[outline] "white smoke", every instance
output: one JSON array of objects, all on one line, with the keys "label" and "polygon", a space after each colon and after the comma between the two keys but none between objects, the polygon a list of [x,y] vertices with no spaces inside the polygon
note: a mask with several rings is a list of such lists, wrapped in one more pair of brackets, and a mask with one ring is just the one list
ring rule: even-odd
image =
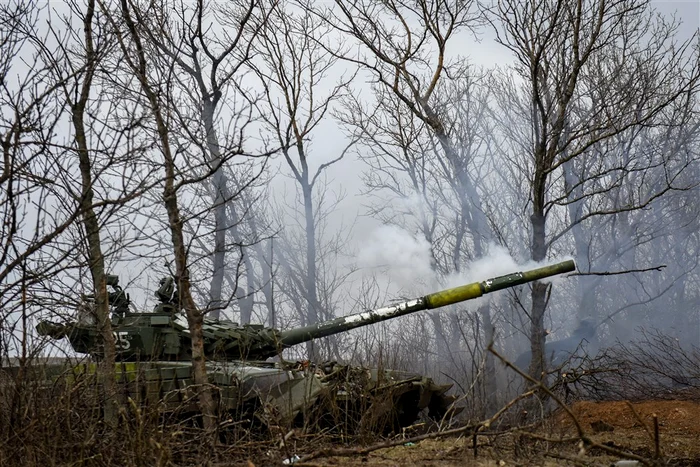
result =
[{"label": "white smoke", "polygon": [[445,280],[445,287],[453,287],[464,284],[480,281],[510,273],[519,271],[523,269],[523,265],[519,265],[512,257],[506,248],[492,243],[488,245],[487,249],[488,255],[471,262],[467,268],[462,272],[449,275]]},{"label": "white smoke", "polygon": [[[383,225],[373,231],[359,252],[357,260],[360,267],[380,270],[385,277],[399,287],[413,291],[414,296],[475,282],[479,282],[507,274],[528,270],[565,260],[565,258],[538,263],[531,260],[518,262],[511,255],[505,247],[490,242],[486,249],[486,256],[473,260],[461,272],[439,277],[433,267],[430,245],[422,236],[416,236],[398,226],[390,225]],[[543,280],[547,283],[563,276],[555,276]],[[473,303],[478,306],[483,300]]]},{"label": "white smoke", "polygon": [[423,237],[414,235],[398,226],[388,225],[382,225],[371,233],[365,244],[360,249],[357,260],[360,267],[378,269],[387,274],[387,278],[402,288],[414,287],[418,284],[424,283],[434,275],[431,265],[432,259],[430,245]]},{"label": "white smoke", "polygon": [[[460,273],[452,274],[445,278],[444,283],[446,287],[453,287],[464,284],[474,282],[480,282],[492,278],[504,275],[542,267],[569,259],[571,258],[563,258],[538,262],[531,260],[517,262],[504,246],[493,243],[487,244],[487,255],[470,262],[467,268]],[[551,282],[563,276],[553,276],[540,280],[543,282]]]}]

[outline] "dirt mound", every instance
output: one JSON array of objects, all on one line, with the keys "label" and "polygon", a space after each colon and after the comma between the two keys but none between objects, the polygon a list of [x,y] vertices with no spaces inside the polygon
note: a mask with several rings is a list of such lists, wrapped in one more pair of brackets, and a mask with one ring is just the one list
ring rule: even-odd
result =
[{"label": "dirt mound", "polygon": [[[700,436],[700,403],[691,401],[645,401],[632,403],[625,401],[609,401],[601,402],[583,401],[577,402],[570,407],[585,431],[612,431],[616,428],[624,429],[643,428],[640,421],[649,429],[653,429],[653,416],[656,415],[658,419],[660,432],[680,432],[688,434],[693,433]],[[567,425],[571,424],[570,417],[564,412],[558,414],[558,418],[561,423]]]},{"label": "dirt mound", "polygon": [[681,466],[700,466],[700,402],[681,400],[655,400],[630,403],[625,401],[610,401],[602,402],[582,401],[574,403],[570,408],[586,433],[597,446],[582,450],[579,442],[570,440],[577,436],[571,418],[564,410],[559,410],[542,424],[527,430],[531,436],[518,432],[482,433],[477,437],[478,451],[474,449],[474,438],[470,436],[449,437],[410,442],[360,455],[344,457],[316,458],[309,465],[341,467],[398,467],[410,465],[437,467],[469,466],[488,467],[504,465],[537,465],[548,466],[575,465],[612,465],[621,459],[600,448],[606,446],[621,452],[652,459],[655,454],[653,419],[655,414],[659,423],[659,447],[662,458],[666,465]]}]

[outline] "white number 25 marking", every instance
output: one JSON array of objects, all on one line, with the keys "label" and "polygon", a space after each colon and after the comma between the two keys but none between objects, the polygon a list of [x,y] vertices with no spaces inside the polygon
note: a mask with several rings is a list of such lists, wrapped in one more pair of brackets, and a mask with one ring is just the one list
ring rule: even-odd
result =
[{"label": "white number 25 marking", "polygon": [[131,345],[129,338],[129,332],[114,332],[113,335],[114,335],[115,345],[116,350],[124,351],[129,349]]}]

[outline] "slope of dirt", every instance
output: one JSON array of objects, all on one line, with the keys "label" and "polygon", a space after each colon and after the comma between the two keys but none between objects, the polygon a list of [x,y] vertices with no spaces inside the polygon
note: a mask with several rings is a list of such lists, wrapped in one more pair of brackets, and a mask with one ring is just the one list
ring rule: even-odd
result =
[{"label": "slope of dirt", "polygon": [[[487,433],[478,436],[476,454],[473,447],[474,438],[470,437],[435,439],[375,451],[363,456],[327,458],[316,459],[300,465],[327,466],[355,466],[359,467],[418,466],[447,467],[455,466],[576,465],[611,465],[620,459],[598,449],[584,449],[580,443],[566,440],[577,434],[569,415],[561,409],[538,427],[527,432]],[[570,407],[585,432],[595,442],[626,452],[649,458],[655,453],[653,417],[658,419],[661,454],[667,465],[700,466],[700,403],[691,401],[665,401],[628,402],[622,401],[598,402],[583,401],[577,402]]]},{"label": "slope of dirt", "polygon": [[[654,432],[654,416],[658,420],[660,452],[671,464],[682,465],[700,465],[700,402],[663,400],[661,401],[642,401],[638,402],[616,401],[597,402],[583,401],[572,404],[571,409],[583,430],[599,443],[633,452],[646,457],[651,457],[655,451]],[[569,415],[560,411],[554,418],[558,427],[568,434],[575,434],[573,423]]]},{"label": "slope of dirt", "polygon": [[[591,428],[594,432],[600,421],[616,429],[628,429],[643,428],[642,423],[650,429],[653,429],[653,417],[657,416],[660,434],[668,433],[695,434],[700,438],[700,403],[689,401],[646,401],[629,403],[625,401],[594,402],[586,401],[578,402],[572,405],[571,410],[585,429]],[[559,415],[565,424],[568,417],[561,412]]]}]

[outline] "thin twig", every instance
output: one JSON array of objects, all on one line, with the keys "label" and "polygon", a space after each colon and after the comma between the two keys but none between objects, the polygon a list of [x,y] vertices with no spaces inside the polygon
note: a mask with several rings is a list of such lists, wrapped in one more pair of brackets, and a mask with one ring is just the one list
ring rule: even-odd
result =
[{"label": "thin twig", "polygon": [[654,459],[660,459],[661,455],[660,446],[659,427],[658,418],[656,414],[652,414],[654,427],[654,436],[655,452]]},{"label": "thin twig", "polygon": [[625,401],[625,403],[639,423],[642,426],[652,442],[654,441],[654,437],[644,421],[641,418],[641,417],[638,412],[637,412],[629,401]]},{"label": "thin twig", "polygon": [[638,273],[656,271],[660,271],[668,266],[666,265],[653,266],[655,267],[639,269],[629,269],[622,271],[607,271],[595,272],[597,271],[572,273],[568,276],[606,276],[619,275],[633,273]]}]

